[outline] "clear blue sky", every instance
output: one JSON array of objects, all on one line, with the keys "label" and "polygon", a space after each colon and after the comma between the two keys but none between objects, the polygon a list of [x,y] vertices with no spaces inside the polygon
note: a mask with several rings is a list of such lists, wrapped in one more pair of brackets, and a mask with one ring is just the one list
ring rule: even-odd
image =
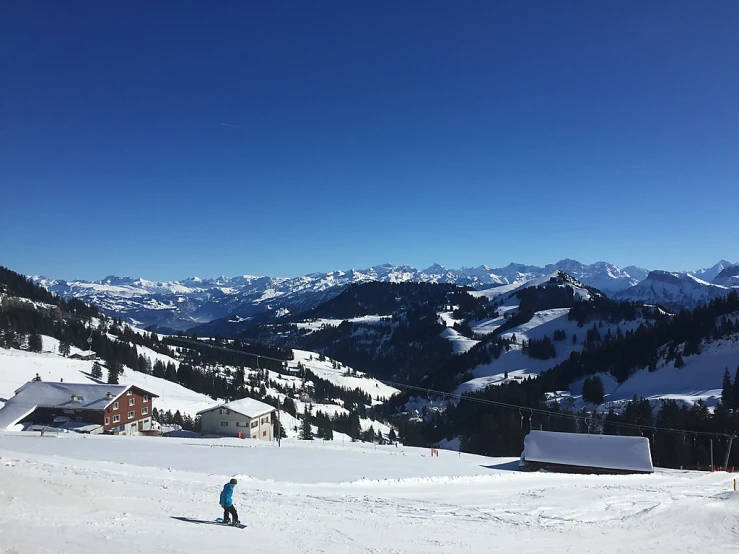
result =
[{"label": "clear blue sky", "polygon": [[675,270],[708,266],[723,258],[739,261],[739,1],[517,2],[385,1],[239,2],[4,2],[0,12],[0,264],[21,272],[61,278],[100,278],[108,274],[141,276],[156,280],[238,274],[294,275],[392,262],[425,267],[437,261],[449,267],[518,262],[544,265],[565,257]]}]

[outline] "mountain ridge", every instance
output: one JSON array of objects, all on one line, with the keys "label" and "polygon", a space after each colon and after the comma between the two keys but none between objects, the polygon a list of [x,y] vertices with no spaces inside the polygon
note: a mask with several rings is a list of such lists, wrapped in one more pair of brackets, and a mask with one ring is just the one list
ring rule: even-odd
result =
[{"label": "mountain ridge", "polygon": [[[43,276],[30,276],[32,280],[65,299],[74,298],[98,305],[104,313],[121,318],[140,326],[177,330],[187,330],[224,318],[247,322],[254,318],[263,319],[309,309],[335,296],[349,284],[375,281],[396,283],[407,282],[446,283],[482,289],[524,282],[561,270],[582,282],[611,296],[639,284],[648,276],[649,270],[633,266],[623,269],[602,260],[588,265],[566,258],[544,267],[512,263],[500,268],[492,268],[486,265],[449,269],[437,263],[420,270],[408,265],[380,264],[368,268],[318,272],[291,278],[248,275],[209,278],[191,277],[178,281],[153,281],[138,277],[121,277],[110,275],[97,281],[51,279]],[[708,277],[725,262],[721,261],[711,269],[694,271]]]}]

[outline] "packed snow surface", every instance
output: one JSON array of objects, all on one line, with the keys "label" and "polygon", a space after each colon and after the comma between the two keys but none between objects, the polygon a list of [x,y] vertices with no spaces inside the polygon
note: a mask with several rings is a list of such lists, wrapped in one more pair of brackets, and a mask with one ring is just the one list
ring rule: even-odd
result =
[{"label": "packed snow surface", "polygon": [[[65,435],[61,437],[0,433],[0,544],[3,552],[73,553],[78,554],[238,552],[242,550],[270,554],[363,552],[386,553],[513,552],[517,554],[549,552],[586,553],[735,552],[739,526],[739,493],[732,492],[732,476],[724,473],[701,473],[659,470],[652,475],[604,476],[516,472],[516,459],[494,459],[443,451],[435,458],[423,449],[345,443],[283,441],[282,448],[261,441],[230,439],[213,440]],[[238,480],[233,499],[246,530],[228,529],[212,523],[222,513],[217,501],[223,484],[234,475]]]}]

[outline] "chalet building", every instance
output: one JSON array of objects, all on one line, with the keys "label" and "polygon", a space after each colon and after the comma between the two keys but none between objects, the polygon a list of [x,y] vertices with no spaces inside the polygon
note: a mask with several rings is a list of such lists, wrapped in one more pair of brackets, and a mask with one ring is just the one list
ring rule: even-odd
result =
[{"label": "chalet building", "polygon": [[207,434],[267,440],[271,441],[274,437],[273,428],[276,409],[272,406],[251,398],[244,398],[204,410],[198,413],[201,417],[201,430],[203,434]]},{"label": "chalet building", "polygon": [[529,471],[543,469],[571,473],[610,474],[629,474],[654,473],[649,442],[646,437],[568,433],[532,430],[524,439],[524,448],[519,465],[520,469]]},{"label": "chalet building", "polygon": [[19,388],[0,411],[0,430],[11,429],[22,424],[26,428],[35,425],[42,425],[66,429],[78,432],[96,434],[136,435],[152,429],[153,400],[158,396],[136,386],[80,383],[64,383],[32,381]]}]

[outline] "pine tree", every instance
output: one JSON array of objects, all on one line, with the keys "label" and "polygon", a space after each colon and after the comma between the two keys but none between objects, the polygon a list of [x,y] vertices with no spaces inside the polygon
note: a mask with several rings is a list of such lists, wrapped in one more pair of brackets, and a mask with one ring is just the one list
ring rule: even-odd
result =
[{"label": "pine tree", "polygon": [[603,403],[604,399],[604,387],[600,376],[594,374],[594,376],[586,378],[583,384],[582,391],[582,397],[584,401],[599,405]]},{"label": "pine tree", "polygon": [[101,379],[103,375],[102,370],[102,368],[98,361],[94,361],[92,365],[91,376],[96,379]]},{"label": "pine tree", "polygon": [[177,371],[175,366],[173,362],[168,362],[166,368],[165,376],[164,377],[168,380],[173,382],[177,382]]},{"label": "pine tree", "polygon": [[4,334],[4,342],[3,346],[7,349],[12,348],[16,340],[16,335],[13,329],[7,329]]},{"label": "pine tree", "polygon": [[65,357],[69,356],[71,349],[71,347],[69,343],[65,341],[61,341],[59,344],[59,354]]},{"label": "pine tree", "polygon": [[722,391],[721,398],[721,402],[726,408],[730,408],[733,406],[734,386],[732,382],[728,367],[726,366],[723,378]]},{"label": "pine tree", "polygon": [[160,378],[165,378],[166,369],[164,363],[160,360],[156,360],[154,363],[152,372],[153,376]]},{"label": "pine tree", "polygon": [[313,440],[313,436],[311,428],[310,419],[308,409],[306,405],[303,416],[301,427],[301,432],[300,436],[301,440]]},{"label": "pine tree", "polygon": [[388,438],[392,444],[393,443],[396,442],[397,438],[394,428],[393,430],[392,427],[388,435]]},{"label": "pine tree", "polygon": [[28,349],[32,352],[41,352],[43,347],[43,343],[42,338],[40,334],[34,331],[35,332],[30,333],[28,340]]},{"label": "pine tree", "polygon": [[107,379],[108,384],[119,384],[119,377],[122,372],[122,364],[116,361],[109,364],[108,375],[108,381]]}]

